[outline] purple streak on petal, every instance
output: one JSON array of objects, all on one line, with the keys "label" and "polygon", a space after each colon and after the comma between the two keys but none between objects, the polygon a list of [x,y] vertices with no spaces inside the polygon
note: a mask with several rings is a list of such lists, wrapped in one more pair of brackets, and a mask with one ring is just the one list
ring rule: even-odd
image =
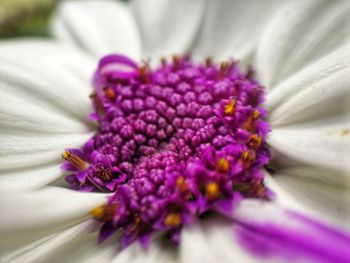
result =
[{"label": "purple streak on petal", "polygon": [[[329,262],[346,263],[350,262],[350,236],[337,230],[294,212],[285,212],[286,218],[278,219],[287,223],[283,226],[274,222],[258,223],[254,223],[250,220],[246,222],[240,221],[235,229],[234,235],[238,235],[239,241],[250,251],[256,256],[266,260],[272,257],[277,257],[281,258],[286,262],[299,262],[298,260],[305,262]],[[260,215],[257,210],[257,217]],[[288,223],[290,220],[290,226]]]}]

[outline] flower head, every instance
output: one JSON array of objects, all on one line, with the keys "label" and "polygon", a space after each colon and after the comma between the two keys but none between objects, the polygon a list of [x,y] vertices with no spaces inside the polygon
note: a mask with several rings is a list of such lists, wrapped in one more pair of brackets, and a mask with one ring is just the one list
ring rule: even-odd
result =
[{"label": "flower head", "polygon": [[[265,138],[270,128],[266,120],[266,111],[261,107],[264,97],[264,88],[253,78],[242,73],[234,61],[215,63],[193,63],[189,56],[173,56],[171,62],[163,59],[161,65],[153,71],[148,64],[139,65],[128,58],[120,55],[110,55],[102,58],[94,76],[94,89],[92,99],[96,111],[90,116],[99,123],[98,133],[85,144],[84,150],[72,149],[64,151],[63,158],[68,162],[63,165],[63,169],[75,172],[66,178],[71,188],[83,191],[114,192],[107,204],[92,211],[93,216],[104,222],[101,232],[100,240],[103,240],[118,229],[124,229],[122,239],[125,246],[135,239],[149,235],[155,231],[166,231],[174,241],[178,242],[179,232],[183,225],[210,211],[223,211],[222,204],[229,204],[243,197],[260,198],[268,198],[269,193],[264,184],[264,176],[261,169],[270,160],[270,154],[265,145]],[[226,213],[233,210],[229,205],[225,205]]]}]

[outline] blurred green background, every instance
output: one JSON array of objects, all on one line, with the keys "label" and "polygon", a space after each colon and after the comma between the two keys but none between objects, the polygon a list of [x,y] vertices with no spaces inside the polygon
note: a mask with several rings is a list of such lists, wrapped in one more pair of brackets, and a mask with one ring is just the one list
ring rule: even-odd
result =
[{"label": "blurred green background", "polygon": [[58,1],[52,0],[0,0],[0,38],[16,37],[32,35],[39,36],[44,36],[48,35],[48,20],[51,13],[54,7]]}]

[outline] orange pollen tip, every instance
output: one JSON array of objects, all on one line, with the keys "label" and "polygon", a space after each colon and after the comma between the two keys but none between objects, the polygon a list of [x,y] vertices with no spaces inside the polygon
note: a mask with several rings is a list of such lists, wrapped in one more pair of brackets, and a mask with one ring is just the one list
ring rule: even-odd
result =
[{"label": "orange pollen tip", "polygon": [[236,101],[233,99],[232,99],[227,103],[229,104],[225,105],[225,114],[233,114],[235,110],[236,106],[235,108]]},{"label": "orange pollen tip", "polygon": [[254,151],[251,151],[247,150],[249,151],[244,151],[241,156],[241,160],[245,169],[249,168],[252,165],[255,160],[256,155]]},{"label": "orange pollen tip", "polygon": [[173,62],[175,69],[179,69],[180,67],[180,57],[178,55],[174,54],[172,57]]},{"label": "orange pollen tip", "polygon": [[205,61],[206,66],[208,67],[212,66],[213,62],[213,59],[211,57],[207,57]]},{"label": "orange pollen tip", "polygon": [[254,130],[257,122],[260,116],[260,112],[258,110],[254,110],[248,120],[245,125],[245,129],[249,131],[250,131]]},{"label": "orange pollen tip", "polygon": [[107,87],[104,89],[105,95],[109,100],[114,101],[116,99],[116,95],[114,91],[111,87]]},{"label": "orange pollen tip", "polygon": [[217,162],[216,167],[216,171],[218,172],[225,173],[229,171],[230,167],[230,165],[227,159],[225,158],[220,158]]},{"label": "orange pollen tip", "polygon": [[181,215],[178,213],[169,213],[166,217],[164,222],[166,226],[172,227],[176,227],[180,225],[182,220],[181,219]]},{"label": "orange pollen tip", "polygon": [[97,207],[94,209],[90,211],[90,215],[97,219],[101,219],[103,218],[106,206],[107,205],[104,205]]},{"label": "orange pollen tip", "polygon": [[140,78],[143,83],[148,83],[149,81],[148,70],[146,65],[142,65],[139,69]]},{"label": "orange pollen tip", "polygon": [[261,146],[262,142],[262,137],[261,137],[256,134],[252,134],[251,136],[250,134],[247,144],[250,148],[257,149]]},{"label": "orange pollen tip", "polygon": [[221,62],[218,73],[218,78],[220,79],[224,77],[228,72],[230,68],[231,64],[229,62],[225,61],[223,62]]},{"label": "orange pollen tip", "polygon": [[88,163],[87,163],[80,158],[75,155],[68,150],[62,154],[62,158],[69,162],[75,167],[80,170],[84,170],[89,167]]},{"label": "orange pollen tip", "polygon": [[182,189],[185,185],[185,181],[183,177],[181,176],[177,178],[176,182],[176,186],[180,189]]},{"label": "orange pollen tip", "polygon": [[211,182],[207,184],[205,189],[206,191],[207,196],[211,199],[215,199],[219,197],[220,194],[219,189],[219,185],[215,182]]}]

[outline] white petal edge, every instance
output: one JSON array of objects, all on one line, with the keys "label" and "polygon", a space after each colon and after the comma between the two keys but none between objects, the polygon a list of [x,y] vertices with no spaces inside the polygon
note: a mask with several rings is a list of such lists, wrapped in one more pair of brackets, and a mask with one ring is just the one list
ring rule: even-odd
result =
[{"label": "white petal edge", "polygon": [[350,5],[349,1],[305,0],[307,1],[292,1],[286,4],[272,19],[264,33],[258,49],[257,62],[259,75],[262,83],[271,89],[275,87],[277,83],[301,69],[321,57],[328,54],[348,41],[350,36],[350,30],[349,26],[350,20]]},{"label": "white petal edge", "polygon": [[88,1],[82,0],[75,0],[73,1],[64,1],[59,4],[57,12],[52,21],[52,30],[54,35],[60,40],[64,42],[72,43],[97,57],[101,57],[110,53],[120,53],[135,59],[141,59],[141,44],[138,29],[131,11],[126,4],[118,1],[104,0],[92,0]]},{"label": "white petal edge", "polygon": [[185,263],[191,262],[192,263],[208,263],[217,261],[213,252],[207,241],[205,234],[205,230],[198,221],[196,221],[189,225],[184,227],[181,233],[181,241],[179,251],[180,258],[180,262]]},{"label": "white petal edge", "polygon": [[2,237],[9,236],[24,235],[30,233],[44,231],[48,229],[52,229],[69,224],[71,224],[88,216],[89,212],[94,208],[106,202],[106,194],[94,193],[85,193],[54,187],[47,187],[37,191],[28,193],[4,193],[0,192],[0,211],[1,209],[0,232]]},{"label": "white petal edge", "polygon": [[169,0],[135,0],[130,3],[134,15],[139,27],[142,41],[143,55],[144,56],[154,59],[160,58],[162,56],[168,56],[175,53],[182,54],[189,51],[192,43],[195,38],[201,24],[206,2],[205,0],[192,0],[194,1],[180,0],[175,1]]},{"label": "white petal edge", "polygon": [[[330,170],[324,169],[319,169],[300,165],[276,170],[272,178],[270,177],[267,184],[276,194],[277,201],[286,207],[295,208],[299,211],[305,212],[317,218],[326,223],[338,226],[350,232],[350,195],[348,189],[350,182],[350,177],[344,174]],[[297,206],[290,205],[297,203]]]},{"label": "white petal edge", "polygon": [[44,237],[35,240],[23,245],[14,245],[9,251],[4,249],[3,258],[0,258],[1,262],[74,262],[110,262],[119,251],[116,245],[117,240],[111,239],[101,244],[97,244],[98,224],[93,220],[87,220],[78,224],[51,234],[49,233]]},{"label": "white petal edge", "polygon": [[272,133],[268,136],[267,141],[275,150],[300,162],[310,164],[316,167],[330,168],[341,172],[350,171],[350,158],[349,154],[350,150],[350,142],[348,138],[350,132],[349,127],[350,123],[348,121],[343,123],[341,122],[330,125],[328,125],[313,123],[309,124],[308,127],[299,127],[279,128],[273,129]]},{"label": "white petal edge", "polygon": [[142,248],[138,242],[132,244],[123,250],[113,259],[112,263],[146,263],[163,262],[167,262],[172,263],[179,262],[178,257],[176,253],[177,251],[173,245],[173,244],[164,243],[164,240],[161,238],[155,237],[157,238],[152,238],[151,242],[147,248]]},{"label": "white petal edge", "polygon": [[285,125],[286,126],[291,125],[294,123],[299,123],[324,119],[336,116],[339,117],[350,113],[350,107],[348,102],[350,101],[350,78],[348,77],[350,74],[350,65],[344,69],[333,73],[328,76],[320,76],[319,80],[304,87],[294,95],[287,99],[278,107],[271,112],[270,119],[271,125],[275,128]]},{"label": "white petal edge", "polygon": [[333,52],[324,56],[320,58],[315,62],[298,72],[294,75],[287,79],[282,82],[271,91],[268,95],[266,101],[266,107],[273,115],[275,109],[297,94],[302,91],[306,88],[311,88],[314,86],[319,86],[322,81],[330,77],[335,75],[344,70],[350,66],[350,42],[349,42]]},{"label": "white petal edge", "polygon": [[194,56],[198,58],[203,59],[208,56],[213,56],[214,59],[227,59],[232,57],[239,60],[243,65],[247,64],[259,41],[261,33],[269,21],[271,17],[281,5],[281,1],[271,0],[266,1],[252,0],[248,1],[232,0],[217,0],[215,1],[207,1],[203,24],[194,44],[193,49]]}]

